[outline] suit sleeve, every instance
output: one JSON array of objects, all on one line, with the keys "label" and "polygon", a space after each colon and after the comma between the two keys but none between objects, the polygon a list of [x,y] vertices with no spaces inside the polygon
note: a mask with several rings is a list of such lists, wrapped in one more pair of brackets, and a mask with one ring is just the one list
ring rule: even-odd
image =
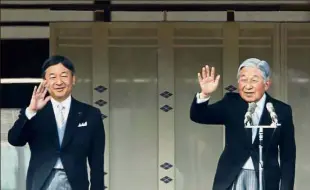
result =
[{"label": "suit sleeve", "polygon": [[104,127],[100,112],[101,111],[97,110],[95,118],[96,122],[95,123],[92,140],[91,149],[88,158],[89,163],[90,167],[90,178],[91,186],[90,190],[103,190],[104,188],[104,160],[105,140],[105,134]]},{"label": "suit sleeve", "polygon": [[282,123],[283,127],[281,131],[281,137],[279,146],[280,150],[280,157],[281,177],[281,190],[293,190],[294,188],[295,173],[296,151],[295,137],[294,132],[294,128],[292,112],[291,107],[289,107],[288,115],[287,118],[286,123]]},{"label": "suit sleeve", "polygon": [[213,104],[209,104],[209,100],[202,103],[197,103],[197,97],[195,96],[190,109],[190,119],[195,122],[197,123],[204,124],[217,124],[221,125],[225,123],[226,116],[225,111],[226,111],[225,106],[226,103],[228,98],[226,93],[223,99]]},{"label": "suit sleeve", "polygon": [[28,142],[30,141],[32,133],[30,129],[31,128],[31,124],[33,119],[29,120],[26,115],[25,113],[25,109],[22,109],[19,114],[19,116],[12,127],[8,132],[8,142],[13,146],[23,146]]}]

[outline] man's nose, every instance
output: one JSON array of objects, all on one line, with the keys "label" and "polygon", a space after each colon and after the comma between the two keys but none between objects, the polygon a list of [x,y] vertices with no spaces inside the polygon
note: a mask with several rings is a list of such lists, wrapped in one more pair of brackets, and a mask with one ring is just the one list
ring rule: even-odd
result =
[{"label": "man's nose", "polygon": [[64,82],[60,79],[62,78],[57,78],[56,80],[56,84],[59,85],[60,85]]},{"label": "man's nose", "polygon": [[253,87],[250,83],[246,83],[248,84],[245,84],[245,89],[252,89]]}]

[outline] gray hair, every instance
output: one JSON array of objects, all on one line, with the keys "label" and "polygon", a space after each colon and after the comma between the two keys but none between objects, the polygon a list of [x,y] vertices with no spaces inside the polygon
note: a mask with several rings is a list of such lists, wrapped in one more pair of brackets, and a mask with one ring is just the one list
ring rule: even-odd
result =
[{"label": "gray hair", "polygon": [[238,69],[237,79],[239,79],[240,75],[240,70],[244,67],[254,67],[258,68],[261,72],[264,80],[266,81],[270,79],[271,74],[271,70],[268,63],[266,61],[257,59],[258,58],[250,58],[248,59],[247,59],[241,63]]}]

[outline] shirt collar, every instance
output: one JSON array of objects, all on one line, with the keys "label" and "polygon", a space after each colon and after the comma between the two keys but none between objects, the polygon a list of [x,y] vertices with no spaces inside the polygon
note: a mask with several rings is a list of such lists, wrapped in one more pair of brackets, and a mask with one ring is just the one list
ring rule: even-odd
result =
[{"label": "shirt collar", "polygon": [[263,109],[265,104],[266,99],[266,95],[265,92],[261,99],[257,102],[256,103],[257,107],[261,110]]},{"label": "shirt collar", "polygon": [[54,108],[55,107],[56,107],[60,104],[66,109],[70,107],[72,98],[71,95],[69,96],[64,100],[61,102],[58,101],[52,98],[51,97],[51,102]]}]

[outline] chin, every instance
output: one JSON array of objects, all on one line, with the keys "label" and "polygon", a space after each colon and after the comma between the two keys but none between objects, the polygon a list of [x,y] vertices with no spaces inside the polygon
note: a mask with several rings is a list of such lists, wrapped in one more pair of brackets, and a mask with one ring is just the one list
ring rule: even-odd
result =
[{"label": "chin", "polygon": [[65,93],[54,93],[53,97],[56,99],[62,99],[67,96],[66,95]]},{"label": "chin", "polygon": [[243,100],[245,100],[247,102],[252,102],[256,101],[256,98],[254,97],[241,96]]}]

